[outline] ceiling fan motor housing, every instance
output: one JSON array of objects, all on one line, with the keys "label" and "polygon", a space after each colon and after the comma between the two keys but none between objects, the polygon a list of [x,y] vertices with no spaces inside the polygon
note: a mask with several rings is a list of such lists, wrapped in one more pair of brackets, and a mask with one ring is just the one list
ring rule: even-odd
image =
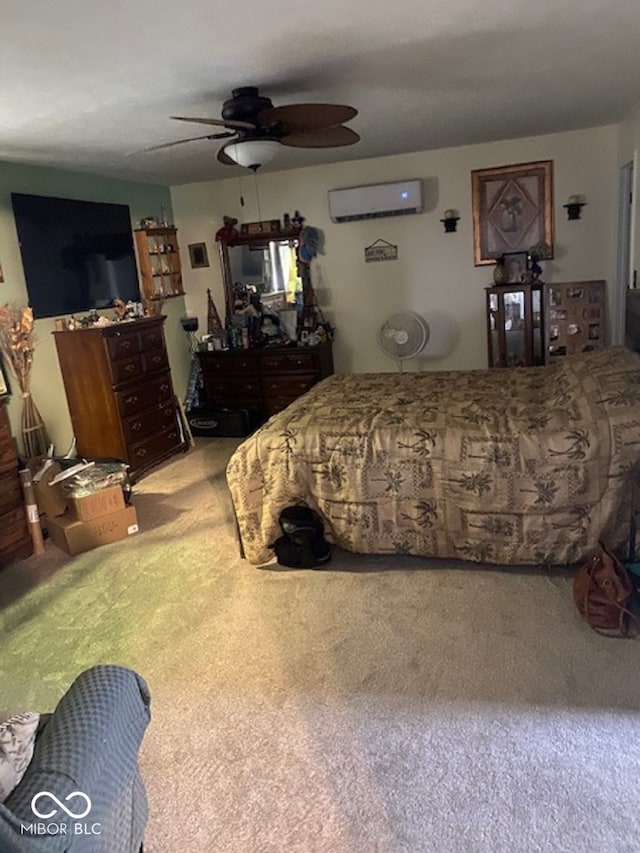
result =
[{"label": "ceiling fan motor housing", "polygon": [[232,90],[232,97],[224,101],[222,111],[222,118],[227,121],[244,121],[257,123],[258,114],[262,111],[273,107],[271,99],[260,95],[257,87],[242,87]]}]

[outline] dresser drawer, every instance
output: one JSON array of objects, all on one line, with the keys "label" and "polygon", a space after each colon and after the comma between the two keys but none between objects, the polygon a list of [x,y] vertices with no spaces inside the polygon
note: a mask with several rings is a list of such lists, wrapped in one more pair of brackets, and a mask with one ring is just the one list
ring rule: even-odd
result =
[{"label": "dresser drawer", "polygon": [[169,365],[167,351],[163,348],[158,348],[160,349],[151,350],[143,354],[144,372],[149,373],[164,369],[168,369]]},{"label": "dresser drawer", "polygon": [[0,473],[11,472],[17,476],[17,454],[13,439],[9,432],[6,423],[0,414]]},{"label": "dresser drawer", "polygon": [[295,398],[301,395],[310,389],[317,381],[317,376],[314,374],[302,374],[298,375],[282,375],[278,376],[264,377],[262,381],[262,385],[263,393],[267,399],[271,397],[286,397]]},{"label": "dresser drawer", "polygon": [[289,352],[270,353],[266,352],[262,360],[262,371],[276,372],[309,371],[316,370],[318,362],[316,353],[312,351],[306,351],[300,348]]},{"label": "dresser drawer", "polygon": [[153,464],[154,460],[161,458],[169,453],[181,444],[181,439],[177,424],[149,438],[144,441],[129,448],[129,463],[134,470],[138,468]]},{"label": "dresser drawer", "polygon": [[169,428],[176,423],[176,411],[173,400],[159,409],[153,408],[123,420],[123,428],[127,444],[133,445],[145,437],[150,436],[159,431]]},{"label": "dresser drawer", "polygon": [[216,379],[207,385],[207,394],[213,397],[235,398],[238,397],[257,397],[260,393],[261,388],[258,376],[244,378],[239,376],[235,378],[229,377]]},{"label": "dresser drawer", "polygon": [[165,404],[173,399],[173,392],[170,375],[166,373],[159,377],[138,384],[124,391],[115,392],[119,411],[123,418],[139,413],[147,409],[160,406]]},{"label": "dresser drawer", "polygon": [[[0,476],[0,516],[19,507],[23,508],[24,513],[24,501],[22,487],[17,473],[9,472]],[[17,467],[14,462],[14,467],[17,471]]]},{"label": "dresser drawer", "polygon": [[132,330],[128,332],[118,332],[106,339],[110,360],[116,360],[135,355],[140,351],[140,340],[138,334]]},{"label": "dresser drawer", "polygon": [[260,361],[258,356],[254,354],[235,351],[234,352],[212,353],[201,353],[201,361],[205,372],[214,375],[240,374],[247,373],[258,373]]},{"label": "dresser drawer", "polygon": [[142,331],[139,336],[142,351],[145,351],[155,349],[165,349],[164,335],[161,327]]},{"label": "dresser drawer", "polygon": [[278,413],[283,410],[297,398],[293,397],[274,397],[276,396],[265,399],[265,406],[266,416],[270,417]]},{"label": "dresser drawer", "polygon": [[[20,547],[21,543],[31,544],[31,535],[28,527],[24,505],[0,515],[0,523],[2,531],[2,539],[0,545],[0,564],[3,555],[13,553]],[[32,548],[26,552],[31,553]]]},{"label": "dresser drawer", "polygon": [[120,359],[111,363],[111,371],[114,385],[118,385],[122,383],[142,376],[144,372],[144,365],[142,355],[136,355],[129,358]]}]

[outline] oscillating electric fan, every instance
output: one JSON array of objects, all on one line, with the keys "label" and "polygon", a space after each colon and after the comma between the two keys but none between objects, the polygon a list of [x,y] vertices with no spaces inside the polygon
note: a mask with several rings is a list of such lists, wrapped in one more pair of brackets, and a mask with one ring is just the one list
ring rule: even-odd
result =
[{"label": "oscillating electric fan", "polygon": [[383,323],[378,332],[378,342],[380,347],[385,354],[397,360],[401,372],[404,360],[415,357],[423,350],[429,339],[429,327],[423,316],[411,311],[405,311],[394,314]]}]

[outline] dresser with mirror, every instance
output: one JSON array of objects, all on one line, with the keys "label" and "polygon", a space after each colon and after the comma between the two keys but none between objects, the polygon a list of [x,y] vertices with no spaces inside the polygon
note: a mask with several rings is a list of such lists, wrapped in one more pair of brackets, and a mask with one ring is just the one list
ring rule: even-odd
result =
[{"label": "dresser with mirror", "polygon": [[225,290],[225,310],[227,327],[238,310],[238,298],[247,290],[252,293],[262,315],[274,315],[288,334],[289,342],[283,345],[281,338],[253,340],[223,349],[200,351],[198,355],[201,364],[207,405],[216,408],[252,410],[258,421],[264,420],[284,408],[320,380],[333,373],[332,343],[328,336],[320,339],[315,333],[318,315],[310,277],[310,264],[299,260],[301,227],[293,226],[287,229],[273,228],[246,233],[237,233],[218,243]]}]

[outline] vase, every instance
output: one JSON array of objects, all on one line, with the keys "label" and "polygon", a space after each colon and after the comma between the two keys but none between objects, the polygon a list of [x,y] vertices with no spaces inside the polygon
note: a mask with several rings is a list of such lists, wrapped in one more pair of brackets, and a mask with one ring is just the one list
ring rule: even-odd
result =
[{"label": "vase", "polygon": [[502,285],[507,283],[508,277],[508,272],[504,263],[497,262],[493,272],[493,277],[495,285]]}]

